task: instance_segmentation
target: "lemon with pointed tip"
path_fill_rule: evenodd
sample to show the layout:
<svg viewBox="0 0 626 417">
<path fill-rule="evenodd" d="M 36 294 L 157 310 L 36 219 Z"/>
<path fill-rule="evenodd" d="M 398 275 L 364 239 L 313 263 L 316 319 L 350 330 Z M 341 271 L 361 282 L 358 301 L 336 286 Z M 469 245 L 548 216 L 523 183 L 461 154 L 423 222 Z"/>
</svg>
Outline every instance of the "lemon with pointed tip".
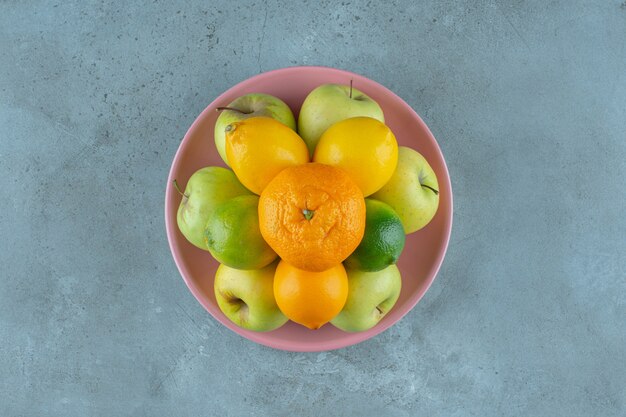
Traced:
<svg viewBox="0 0 626 417">
<path fill-rule="evenodd" d="M 280 172 L 286 168 L 304 164 L 309 162 L 309 153 L 306 145 L 297 133 L 288 127 L 274 119 L 263 117 L 254 117 L 228 125 L 226 129 L 226 152 L 228 160 L 239 181 L 247 188 L 254 193 L 260 195 L 267 184 Z"/>
</svg>

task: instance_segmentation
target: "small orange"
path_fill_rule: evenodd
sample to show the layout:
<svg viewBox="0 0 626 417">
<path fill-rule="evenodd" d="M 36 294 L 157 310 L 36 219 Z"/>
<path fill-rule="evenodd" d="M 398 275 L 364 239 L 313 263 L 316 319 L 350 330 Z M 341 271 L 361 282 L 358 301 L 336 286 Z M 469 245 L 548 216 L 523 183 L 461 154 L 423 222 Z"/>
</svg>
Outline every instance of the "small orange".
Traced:
<svg viewBox="0 0 626 417">
<path fill-rule="evenodd" d="M 246 188 L 256 194 L 260 194 L 267 184 L 281 171 L 285 168 L 306 163 L 310 160 L 307 146 L 303 140 L 289 127 L 274 119 L 266 117 L 253 117 L 228 125 L 225 137 L 226 154 L 231 167 L 239 180 Z"/>
<path fill-rule="evenodd" d="M 340 313 L 347 299 L 348 293 L 348 281 L 347 274 L 342 264 L 338 264 L 331 268 L 321 272 L 304 271 L 293 266 L 281 259 L 276 269 L 274 280 L 274 295 L 278 306 L 285 316 L 295 322 L 314 330 L 319 328 Z"/>
<path fill-rule="evenodd" d="M 370 195 L 377 191 L 387 183 L 395 171 L 398 159 L 398 147 L 396 139 L 390 128 L 378 120 L 368 117 L 355 117 L 342 120 L 334 124 L 323 133 L 315 149 L 313 161 L 338 167 L 346 171 L 361 189 L 365 197 Z"/>
<path fill-rule="evenodd" d="M 363 237 L 365 225 L 365 203 L 363 195 L 359 188 L 343 170 L 319 163 L 310 163 L 282 170 L 264 189 L 259 202 L 259 223 L 262 236 L 280 257 L 298 268 L 310 271 L 323 271 L 342 262 L 355 250 Z"/>
</svg>

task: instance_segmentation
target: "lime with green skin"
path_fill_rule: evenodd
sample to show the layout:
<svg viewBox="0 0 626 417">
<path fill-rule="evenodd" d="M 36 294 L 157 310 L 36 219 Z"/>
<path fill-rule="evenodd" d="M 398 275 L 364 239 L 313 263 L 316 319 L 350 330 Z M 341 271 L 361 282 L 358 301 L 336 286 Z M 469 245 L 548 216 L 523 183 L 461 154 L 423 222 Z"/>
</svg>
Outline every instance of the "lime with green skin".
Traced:
<svg viewBox="0 0 626 417">
<path fill-rule="evenodd" d="M 371 272 L 378 271 L 396 263 L 404 247 L 405 241 L 405 235 L 403 226 L 399 216 L 388 204 L 372 199 L 365 199 L 366 207 L 366 225 L 363 239 L 357 248 L 344 262 L 347 268 Z"/>
<path fill-rule="evenodd" d="M 266 266 L 276 259 L 277 255 L 264 240 L 260 232 L 258 217 L 258 207 L 259 197 L 255 195 L 243 195 L 228 200 L 217 206 L 209 216 L 204 232 L 205 242 L 212 256 L 219 262 L 232 268 L 250 270 L 262 268 Z"/>
</svg>

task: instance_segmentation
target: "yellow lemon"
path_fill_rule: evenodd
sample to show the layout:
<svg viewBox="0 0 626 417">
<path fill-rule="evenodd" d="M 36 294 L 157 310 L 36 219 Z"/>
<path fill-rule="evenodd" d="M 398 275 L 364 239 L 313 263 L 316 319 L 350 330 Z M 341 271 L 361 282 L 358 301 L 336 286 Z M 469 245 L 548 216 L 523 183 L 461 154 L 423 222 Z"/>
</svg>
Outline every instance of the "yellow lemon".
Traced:
<svg viewBox="0 0 626 417">
<path fill-rule="evenodd" d="M 365 196 L 371 195 L 382 187 L 392 176 L 396 168 L 398 157 L 398 147 L 396 139 L 391 129 L 381 122 L 373 118 L 365 117 L 356 117 L 343 120 L 334 124 L 324 132 L 315 150 L 313 161 L 337 167 L 345 170 L 359 187 Z"/>
<path fill-rule="evenodd" d="M 267 184 L 280 172 L 286 168 L 304 164 L 309 162 L 308 148 L 300 136 L 291 129 L 275 119 L 263 117 L 254 117 L 228 125 L 226 129 L 226 153 L 232 169 L 241 183 L 252 192 L 260 195 Z"/>
</svg>

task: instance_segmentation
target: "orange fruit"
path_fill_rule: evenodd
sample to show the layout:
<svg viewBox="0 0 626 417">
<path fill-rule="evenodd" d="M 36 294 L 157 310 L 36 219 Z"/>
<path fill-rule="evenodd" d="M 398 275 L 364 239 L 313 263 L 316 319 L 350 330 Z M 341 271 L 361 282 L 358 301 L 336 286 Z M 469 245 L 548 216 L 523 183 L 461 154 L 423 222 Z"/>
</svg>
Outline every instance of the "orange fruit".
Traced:
<svg viewBox="0 0 626 417">
<path fill-rule="evenodd" d="M 338 167 L 346 171 L 361 189 L 366 198 L 384 186 L 392 176 L 396 168 L 398 157 L 398 147 L 396 139 L 390 128 L 378 120 L 367 117 L 355 117 L 342 120 L 334 124 L 323 133 L 314 152 L 313 161 Z"/>
<path fill-rule="evenodd" d="M 359 188 L 343 170 L 315 162 L 285 169 L 274 178 L 263 191 L 259 203 L 259 224 L 262 236 L 270 246 L 281 258 L 300 269 L 312 271 L 323 271 L 340 263 L 350 255 L 359 244 L 364 234 L 365 222 L 365 201 Z"/>
<path fill-rule="evenodd" d="M 264 117 L 254 117 L 227 125 L 225 139 L 226 154 L 230 165 L 240 182 L 253 193 L 260 194 L 268 183 L 281 171 L 288 167 L 299 165 L 309 162 L 308 148 L 302 139 L 291 129 L 275 119 Z"/>
<path fill-rule="evenodd" d="M 300 270 L 281 259 L 276 269 L 274 280 L 274 295 L 279 309 L 291 320 L 314 330 L 319 328 L 340 313 L 347 299 L 348 293 L 348 280 L 346 272 L 342 264 L 338 264 L 322 272 L 315 272 Z"/>
</svg>

